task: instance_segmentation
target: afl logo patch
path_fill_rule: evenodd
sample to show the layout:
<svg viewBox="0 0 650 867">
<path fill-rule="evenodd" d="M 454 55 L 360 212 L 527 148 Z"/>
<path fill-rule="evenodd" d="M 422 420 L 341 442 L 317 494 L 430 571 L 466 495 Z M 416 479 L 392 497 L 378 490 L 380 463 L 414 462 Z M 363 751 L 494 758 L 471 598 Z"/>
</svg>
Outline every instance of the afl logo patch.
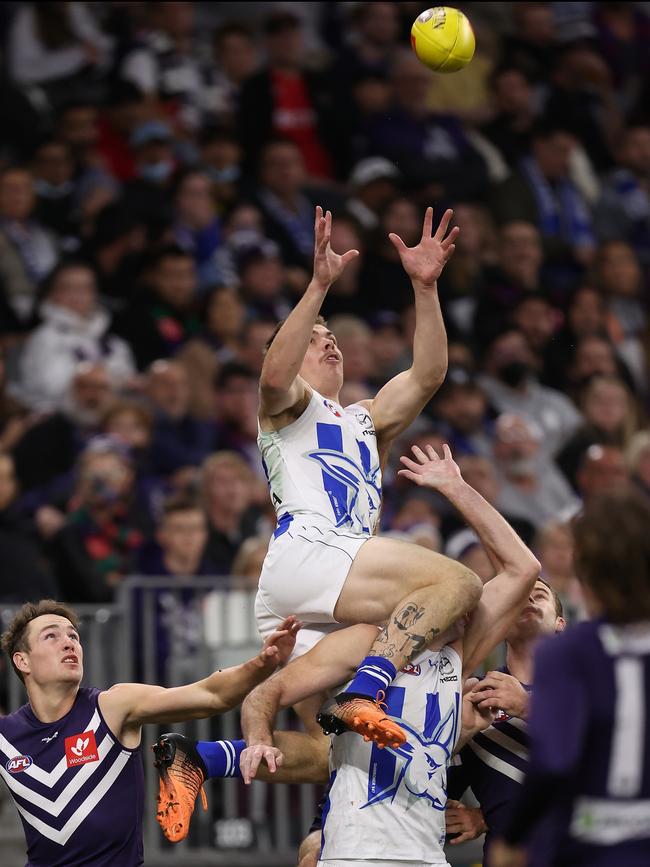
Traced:
<svg viewBox="0 0 650 867">
<path fill-rule="evenodd" d="M 341 412 L 338 410 L 334 404 L 326 400 L 322 400 L 324 404 L 336 417 L 341 418 L 342 416 Z"/>
<path fill-rule="evenodd" d="M 401 670 L 402 673 L 409 674 L 415 676 L 419 676 L 421 673 L 421 666 L 418 664 L 414 665 L 408 662 Z"/>
<path fill-rule="evenodd" d="M 12 774 L 17 774 L 29 768 L 34 763 L 30 755 L 21 755 L 13 758 L 8 761 L 5 766 L 7 771 L 8 771 Z"/>
</svg>

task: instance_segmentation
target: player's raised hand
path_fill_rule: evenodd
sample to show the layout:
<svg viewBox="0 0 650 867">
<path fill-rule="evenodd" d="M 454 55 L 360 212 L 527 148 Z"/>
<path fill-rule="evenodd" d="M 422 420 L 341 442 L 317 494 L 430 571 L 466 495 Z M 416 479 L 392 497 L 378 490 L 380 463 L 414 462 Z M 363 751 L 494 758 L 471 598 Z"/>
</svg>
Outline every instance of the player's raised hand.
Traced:
<svg viewBox="0 0 650 867">
<path fill-rule="evenodd" d="M 443 448 L 443 458 L 439 457 L 432 445 L 426 445 L 424 451 L 417 446 L 411 447 L 416 460 L 403 455 L 400 460 L 404 467 L 398 471 L 398 475 L 403 476 L 418 485 L 442 491 L 447 486 L 463 480 L 458 466 L 454 461 L 449 447 L 445 444 Z"/>
<path fill-rule="evenodd" d="M 240 757 L 240 770 L 245 784 L 249 785 L 256 775 L 261 762 L 265 760 L 270 773 L 275 773 L 277 769 L 283 764 L 284 757 L 281 751 L 277 748 L 268 744 L 253 744 L 243 750 Z"/>
<path fill-rule="evenodd" d="M 321 289 L 326 292 L 334 281 L 341 275 L 347 264 L 359 255 L 359 251 L 354 249 L 341 254 L 335 253 L 330 246 L 332 222 L 332 213 L 328 210 L 324 215 L 321 207 L 317 205 L 316 210 L 314 231 L 315 237 L 314 264 L 313 281 Z"/>
<path fill-rule="evenodd" d="M 295 616 L 291 615 L 285 619 L 275 631 L 265 639 L 259 658 L 264 665 L 274 668 L 278 665 L 283 665 L 288 661 L 295 646 L 296 636 L 302 625 Z"/>
<path fill-rule="evenodd" d="M 454 242 L 460 231 L 458 227 L 454 227 L 447 236 L 447 231 L 454 212 L 450 208 L 445 212 L 435 233 L 432 235 L 433 217 L 433 207 L 428 207 L 425 214 L 421 241 L 415 247 L 407 247 L 399 235 L 391 232 L 388 236 L 399 254 L 403 267 L 417 288 L 433 289 L 445 265 L 451 257 L 455 249 Z"/>
</svg>

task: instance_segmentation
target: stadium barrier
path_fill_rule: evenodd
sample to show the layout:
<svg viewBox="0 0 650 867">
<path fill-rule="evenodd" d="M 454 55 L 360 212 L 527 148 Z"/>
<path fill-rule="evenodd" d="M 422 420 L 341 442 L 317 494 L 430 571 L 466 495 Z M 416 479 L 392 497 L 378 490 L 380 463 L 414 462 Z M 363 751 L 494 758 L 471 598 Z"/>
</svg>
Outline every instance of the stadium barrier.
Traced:
<svg viewBox="0 0 650 867">
<path fill-rule="evenodd" d="M 84 685 L 104 688 L 128 680 L 175 687 L 202 678 L 213 671 L 237 664 L 259 653 L 260 641 L 254 618 L 254 591 L 239 589 L 232 579 L 193 578 L 189 579 L 131 577 L 119 587 L 115 603 L 108 605 L 74 605 L 80 616 L 84 659 Z M 311 824 L 321 789 L 313 785 L 270 785 L 256 781 L 248 788 L 231 780 L 212 780 L 206 785 L 209 807 L 205 813 L 198 803 L 187 840 L 175 845 L 167 844 L 155 820 L 157 779 L 149 748 L 159 734 L 171 729 L 197 739 L 237 738 L 241 733 L 238 710 L 212 718 L 162 726 L 144 726 L 142 743 L 145 774 L 145 804 L 144 827 L 145 854 L 148 867 L 207 865 L 277 867 L 294 866 L 296 849 Z M 0 670 L 0 705 L 10 713 L 27 701 L 24 689 L 5 659 Z M 300 726 L 293 711 L 284 711 L 278 719 L 278 728 Z M 451 863 L 459 865 L 474 863 L 474 853 L 452 852 Z M 17 607 L 7 605 L 0 608 L 0 625 L 5 629 Z"/>
</svg>

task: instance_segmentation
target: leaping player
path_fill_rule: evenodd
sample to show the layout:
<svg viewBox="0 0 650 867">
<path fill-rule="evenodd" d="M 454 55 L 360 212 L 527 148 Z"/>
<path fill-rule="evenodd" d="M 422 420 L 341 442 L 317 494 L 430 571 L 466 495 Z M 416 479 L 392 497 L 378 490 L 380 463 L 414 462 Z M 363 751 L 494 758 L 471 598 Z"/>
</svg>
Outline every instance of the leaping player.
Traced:
<svg viewBox="0 0 650 867">
<path fill-rule="evenodd" d="M 416 319 L 412 366 L 388 382 L 374 398 L 344 408 L 338 400 L 343 383 L 343 359 L 334 336 L 319 313 L 328 289 L 358 252 L 352 249 L 339 256 L 330 247 L 332 214 L 316 207 L 314 275 L 301 300 L 271 338 L 260 377 L 259 444 L 277 517 L 277 527 L 262 569 L 255 609 L 261 633 L 266 635 L 291 613 L 304 623 L 298 656 L 339 624 L 371 624 L 384 626 L 349 686 L 329 709 L 344 725 L 384 746 L 404 744 L 406 737 L 401 728 L 387 717 L 375 700 L 378 692 L 387 689 L 399 670 L 437 636 L 477 605 L 482 585 L 476 575 L 457 562 L 411 543 L 374 536 L 381 504 L 381 469 L 394 439 L 411 424 L 441 385 L 447 369 L 447 342 L 437 291 L 437 280 L 454 251 L 458 227 L 447 233 L 453 212 L 447 209 L 436 232 L 432 233 L 433 209 L 427 208 L 420 243 L 409 249 L 397 234 L 388 235 L 414 285 Z"/>
</svg>

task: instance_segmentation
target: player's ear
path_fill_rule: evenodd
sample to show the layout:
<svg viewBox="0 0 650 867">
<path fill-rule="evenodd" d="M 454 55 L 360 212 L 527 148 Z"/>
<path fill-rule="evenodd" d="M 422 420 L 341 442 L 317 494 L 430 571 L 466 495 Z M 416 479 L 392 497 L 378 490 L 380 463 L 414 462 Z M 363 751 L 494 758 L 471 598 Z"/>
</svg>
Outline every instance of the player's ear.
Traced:
<svg viewBox="0 0 650 867">
<path fill-rule="evenodd" d="M 563 632 L 566 628 L 567 624 L 565 619 L 561 617 L 556 617 L 555 632 L 558 633 Z"/>
<path fill-rule="evenodd" d="M 23 674 L 30 673 L 30 668 L 29 661 L 25 653 L 20 651 L 16 651 L 13 655 L 12 660 L 17 669 Z"/>
</svg>

